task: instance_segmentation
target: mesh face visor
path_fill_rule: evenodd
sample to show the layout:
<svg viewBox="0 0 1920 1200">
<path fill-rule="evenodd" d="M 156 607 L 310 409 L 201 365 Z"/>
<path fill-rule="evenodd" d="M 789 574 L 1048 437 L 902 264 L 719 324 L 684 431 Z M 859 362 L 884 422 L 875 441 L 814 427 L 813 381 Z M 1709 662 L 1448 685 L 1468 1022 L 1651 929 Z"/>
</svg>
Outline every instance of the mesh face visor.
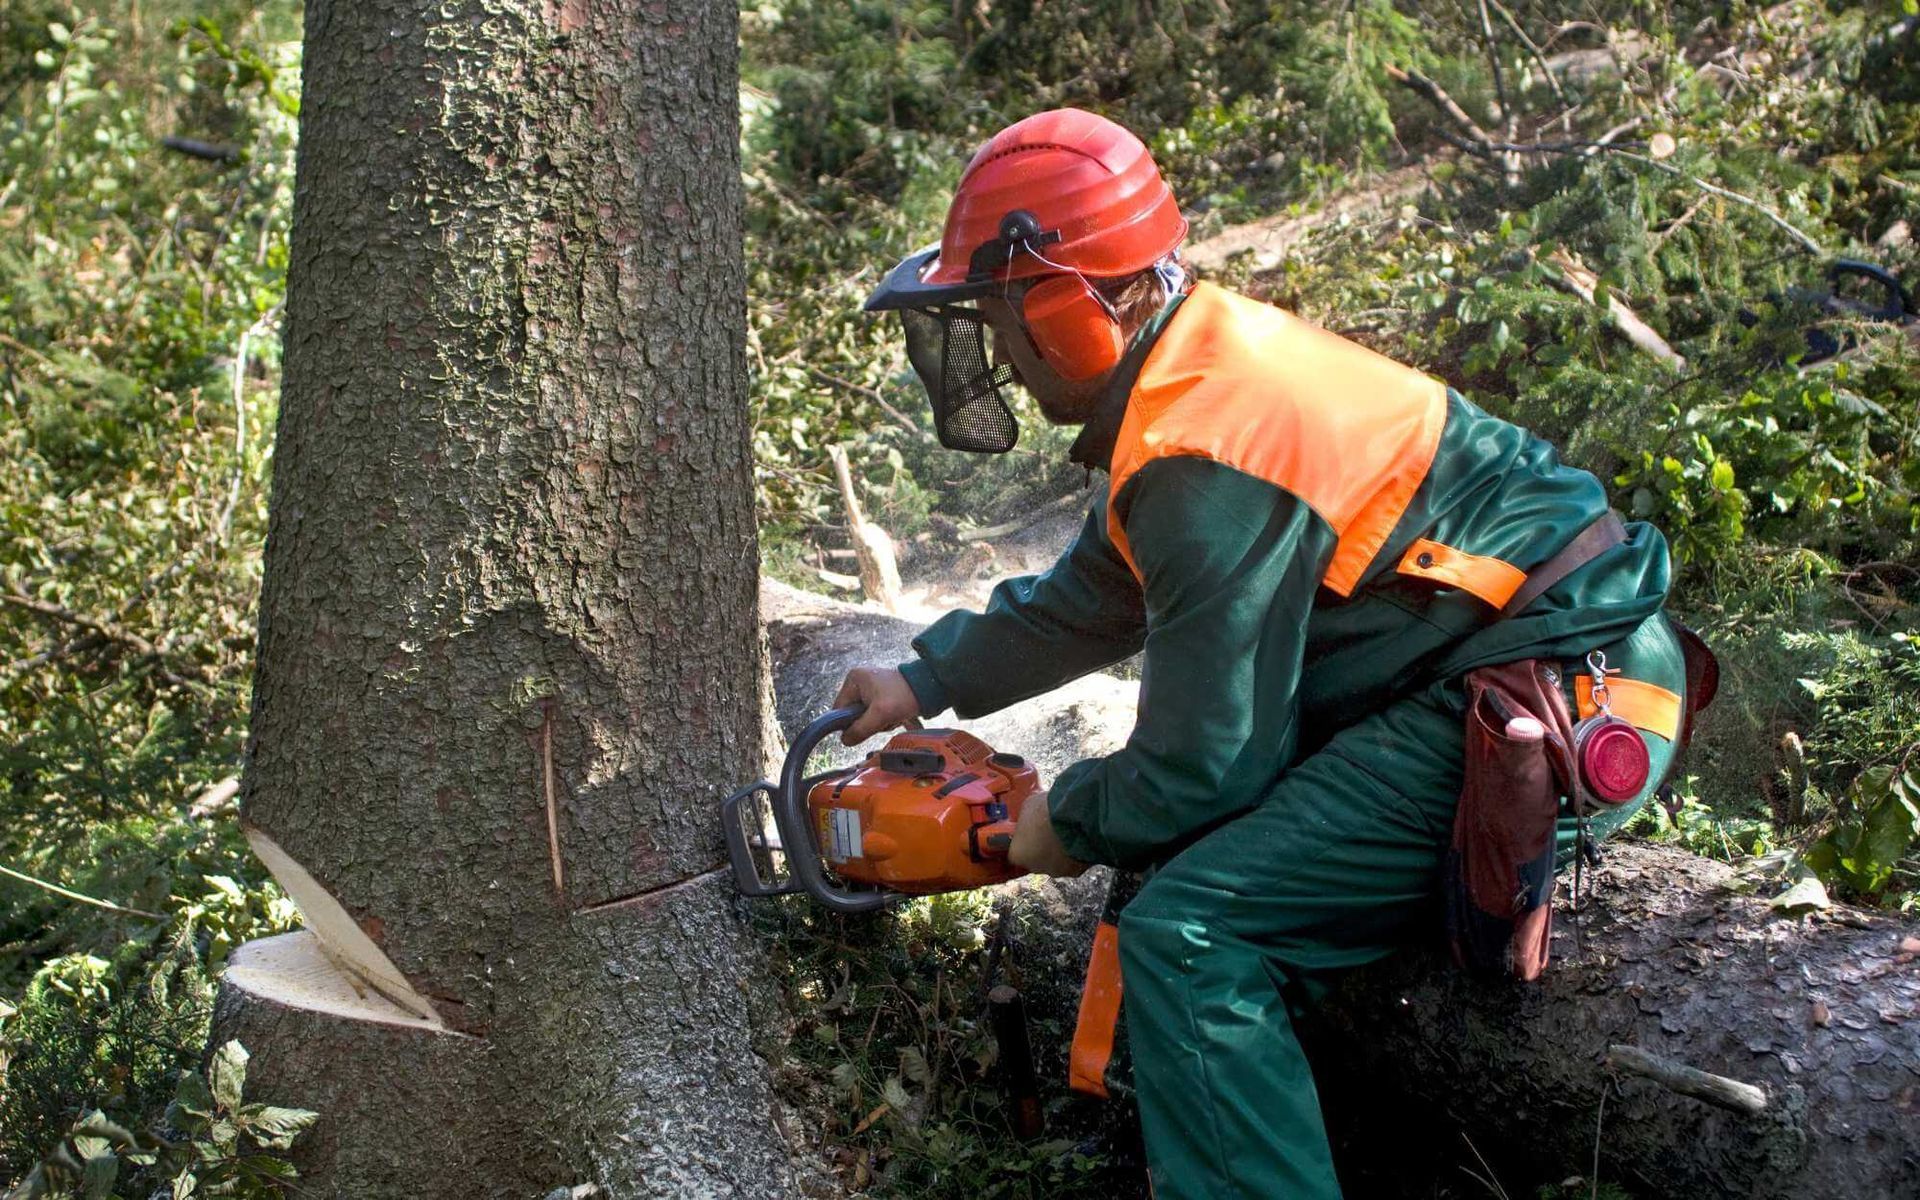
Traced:
<svg viewBox="0 0 1920 1200">
<path fill-rule="evenodd" d="M 1012 449 L 1018 438 L 1018 425 L 1000 390 L 1013 379 L 1011 366 L 995 366 L 988 355 L 986 322 L 975 309 L 941 304 L 925 308 L 900 308 L 908 356 L 929 397 L 938 439 L 945 448 L 969 452 L 1000 454 Z"/>
</svg>

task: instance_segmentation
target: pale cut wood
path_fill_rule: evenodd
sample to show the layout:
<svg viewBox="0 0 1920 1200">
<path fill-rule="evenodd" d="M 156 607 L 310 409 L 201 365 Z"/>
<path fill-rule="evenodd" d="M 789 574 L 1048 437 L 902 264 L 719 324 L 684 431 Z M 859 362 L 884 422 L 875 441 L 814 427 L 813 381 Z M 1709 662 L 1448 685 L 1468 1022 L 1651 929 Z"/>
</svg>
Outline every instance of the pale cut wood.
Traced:
<svg viewBox="0 0 1920 1200">
<path fill-rule="evenodd" d="M 251 827 L 244 829 L 251 849 L 298 907 L 315 946 L 353 983 L 356 991 L 370 990 L 431 1029 L 445 1029 L 445 1023 L 428 999 L 419 993 L 378 945 L 374 943 L 332 895 L 263 831 Z"/>
<path fill-rule="evenodd" d="M 234 951 L 222 976 L 223 987 L 261 1002 L 351 1021 L 369 1022 L 458 1038 L 466 1036 L 449 1029 L 436 1017 L 405 1008 L 365 985 L 363 980 L 341 969 L 339 958 L 329 952 L 311 928 L 246 943 Z"/>
<path fill-rule="evenodd" d="M 901 582 L 891 539 L 884 530 L 864 518 L 854 488 L 850 466 L 845 447 L 833 444 L 828 450 L 835 474 L 858 564 L 860 584 L 867 598 L 891 614 L 901 609 Z"/>
<path fill-rule="evenodd" d="M 1637 1046 L 1613 1045 L 1608 1048 L 1608 1064 L 1615 1069 L 1651 1079 L 1674 1092 L 1750 1116 L 1757 1116 L 1768 1108 L 1768 1094 L 1759 1087 L 1723 1076 L 1709 1073 L 1651 1053 Z"/>
<path fill-rule="evenodd" d="M 1686 360 L 1622 301 L 1610 294 L 1605 299 L 1603 314 L 1608 323 L 1634 346 L 1677 370 L 1685 370 Z M 1547 260 L 1550 277 L 1564 289 L 1590 304 L 1600 306 L 1597 289 L 1598 277 L 1563 248 L 1555 251 Z"/>
</svg>

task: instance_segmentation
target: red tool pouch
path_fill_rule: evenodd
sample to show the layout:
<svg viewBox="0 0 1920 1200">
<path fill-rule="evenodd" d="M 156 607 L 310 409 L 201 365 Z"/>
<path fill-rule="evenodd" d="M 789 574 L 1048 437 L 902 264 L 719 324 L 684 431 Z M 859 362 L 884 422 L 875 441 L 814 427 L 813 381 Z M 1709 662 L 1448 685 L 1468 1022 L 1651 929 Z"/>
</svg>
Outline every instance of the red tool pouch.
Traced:
<svg viewBox="0 0 1920 1200">
<path fill-rule="evenodd" d="M 1550 943 L 1556 830 L 1561 798 L 1575 789 L 1574 724 L 1570 708 L 1557 682 L 1549 679 L 1542 660 L 1523 660 L 1482 668 L 1467 674 L 1468 710 L 1465 734 L 1463 788 L 1447 860 L 1444 885 L 1446 925 L 1455 959 L 1464 967 L 1534 979 L 1546 968 Z"/>
</svg>

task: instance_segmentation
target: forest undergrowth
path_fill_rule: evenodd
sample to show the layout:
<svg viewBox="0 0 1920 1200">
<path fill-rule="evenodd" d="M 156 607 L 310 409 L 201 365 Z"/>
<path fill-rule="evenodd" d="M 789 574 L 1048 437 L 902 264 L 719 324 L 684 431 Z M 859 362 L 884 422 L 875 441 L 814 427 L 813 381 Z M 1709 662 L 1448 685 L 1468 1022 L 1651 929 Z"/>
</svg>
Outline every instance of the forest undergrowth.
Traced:
<svg viewBox="0 0 1920 1200">
<path fill-rule="evenodd" d="M 1212 274 L 1442 377 L 1487 409 L 1535 427 L 1608 482 L 1620 510 L 1658 522 L 1676 549 L 1678 609 L 1720 648 L 1726 682 L 1671 813 L 1649 812 L 1634 831 L 1744 864 L 1754 887 L 1908 910 L 1920 903 L 1920 347 L 1911 318 L 1920 268 L 1920 24 L 1912 2 L 1715 4 L 1187 0 L 1147 5 L 1078 0 L 773 0 L 743 5 L 741 110 L 749 224 L 749 354 L 764 557 L 769 572 L 814 587 L 847 540 L 826 448 L 848 446 L 866 510 L 912 554 L 957 547 L 965 533 L 1084 485 L 1062 453 L 1070 436 L 1023 410 L 1022 446 L 997 460 L 940 451 L 891 324 L 857 311 L 883 269 L 938 234 L 941 212 L 972 147 L 1006 121 L 1055 103 L 1097 108 L 1145 136 L 1183 199 L 1197 240 L 1274 213 L 1306 216 L 1394 171 L 1422 174 L 1417 193 L 1312 226 L 1279 257 L 1230 259 Z M 0 1188 L 37 1170 L 43 1194 L 146 1196 L 186 1172 L 229 1195 L 278 1194 L 277 1156 L 300 1119 L 243 1112 L 244 1059 L 202 1060 L 212 980 L 232 946 L 298 922 L 239 838 L 230 794 L 243 743 L 274 414 L 298 96 L 300 6 L 292 0 L 0 0 L 0 721 Z M 989 900 L 930 901 L 861 928 L 799 912 L 777 919 L 798 1031 L 794 1088 L 818 1103 L 845 1183 L 878 1196 L 1123 1195 L 1138 1166 L 1051 1089 L 1052 1139 L 1008 1137 L 975 993 L 999 929 Z M 1436 1195 L 1486 1195 L 1466 1175 L 1436 1182 Z"/>
</svg>

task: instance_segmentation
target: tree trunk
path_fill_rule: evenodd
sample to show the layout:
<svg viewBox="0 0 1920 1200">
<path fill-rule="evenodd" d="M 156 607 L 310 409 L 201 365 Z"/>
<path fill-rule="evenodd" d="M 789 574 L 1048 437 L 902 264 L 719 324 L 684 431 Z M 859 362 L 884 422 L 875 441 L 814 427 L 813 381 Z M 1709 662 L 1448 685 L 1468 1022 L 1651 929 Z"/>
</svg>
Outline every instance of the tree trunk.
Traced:
<svg viewBox="0 0 1920 1200">
<path fill-rule="evenodd" d="M 1614 843 L 1590 887 L 1576 930 L 1563 886 L 1553 966 L 1538 986 L 1467 978 L 1432 945 L 1354 974 L 1304 1027 L 1348 1193 L 1353 1199 L 1493 1194 L 1466 1174 L 1492 1172 L 1512 1197 L 1592 1170 L 1598 1132 L 1599 1177 L 1644 1200 L 1684 1196 L 1901 1200 L 1920 1194 L 1920 940 L 1920 923 L 1841 907 L 1829 918 L 1786 918 L 1734 888 L 1731 867 L 1666 847 Z M 791 728 L 822 709 L 848 666 L 903 661 L 916 628 L 905 621 L 768 584 L 766 594 L 783 726 Z M 1130 730 L 1132 685 L 1095 675 L 977 722 L 963 722 L 999 749 L 1027 755 L 1046 781 L 1072 760 L 1116 747 Z M 1071 1029 L 1086 948 L 1106 889 L 1085 880 L 1015 886 L 1015 903 L 1032 909 L 1024 990 L 1033 1008 Z M 1620 1044 L 1763 1091 L 1764 1110 L 1739 1113 L 1672 1090 L 1608 1058 Z M 1065 1046 L 1041 1046 L 1043 1099 L 1065 1094 Z M 1132 1119 L 1116 1105 L 1115 1124 Z"/>
<path fill-rule="evenodd" d="M 284 379 L 242 819 L 318 938 L 245 949 L 223 990 L 215 1035 L 247 1042 L 259 1098 L 317 1108 L 322 1120 L 296 1154 L 315 1196 L 531 1196 L 586 1182 L 613 1196 L 792 1196 L 797 1188 L 750 1020 L 759 962 L 724 877 L 713 796 L 763 771 L 768 747 L 745 389 L 735 7 L 701 0 L 309 0 Z"/>
</svg>

